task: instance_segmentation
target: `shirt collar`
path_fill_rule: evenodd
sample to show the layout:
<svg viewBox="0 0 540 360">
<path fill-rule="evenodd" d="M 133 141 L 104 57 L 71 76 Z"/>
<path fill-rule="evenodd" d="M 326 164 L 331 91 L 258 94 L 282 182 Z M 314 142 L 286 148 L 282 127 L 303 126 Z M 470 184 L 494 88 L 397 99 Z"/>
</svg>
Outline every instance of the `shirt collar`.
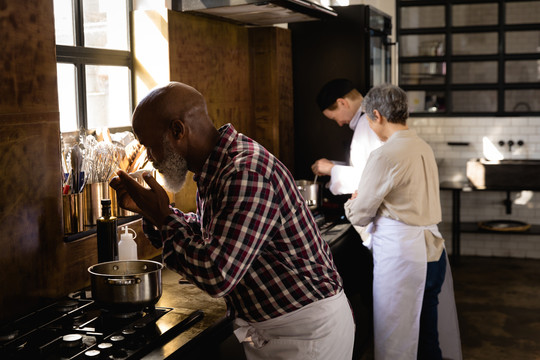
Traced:
<svg viewBox="0 0 540 360">
<path fill-rule="evenodd" d="M 360 119 L 364 113 L 362 112 L 361 107 L 360 107 L 355 114 L 352 119 L 350 123 L 349 122 L 349 127 L 353 130 L 355 130 L 356 126 L 357 126 Z"/>
<path fill-rule="evenodd" d="M 213 177 L 216 170 L 222 162 L 227 153 L 226 150 L 235 139 L 238 133 L 232 124 L 228 123 L 220 127 L 218 131 L 220 134 L 220 139 L 205 162 L 200 173 L 194 175 L 193 180 L 199 184 L 208 184 Z"/>
</svg>

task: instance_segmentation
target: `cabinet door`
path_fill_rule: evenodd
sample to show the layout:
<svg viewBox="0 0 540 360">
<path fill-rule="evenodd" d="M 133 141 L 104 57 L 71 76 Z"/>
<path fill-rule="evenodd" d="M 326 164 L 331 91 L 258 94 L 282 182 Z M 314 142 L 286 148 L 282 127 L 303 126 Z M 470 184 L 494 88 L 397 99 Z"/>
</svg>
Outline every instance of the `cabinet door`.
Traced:
<svg viewBox="0 0 540 360">
<path fill-rule="evenodd" d="M 498 32 L 481 32 L 479 33 L 460 33 L 452 35 L 452 55 L 494 55 L 498 53 Z"/>
<path fill-rule="evenodd" d="M 400 38 L 400 56 L 405 57 L 432 56 L 441 56 L 445 55 L 445 34 L 441 33 L 442 34 L 410 35 L 405 35 Z"/>
<path fill-rule="evenodd" d="M 498 25 L 498 3 L 494 3 L 476 4 L 460 4 L 452 5 L 452 27 Z"/>
<path fill-rule="evenodd" d="M 411 63 L 405 63 L 401 65 L 400 77 L 399 81 L 401 85 L 444 85 L 446 73 L 446 62 L 413 62 Z"/>
<path fill-rule="evenodd" d="M 409 29 L 430 28 L 445 27 L 445 9 L 444 5 L 438 5 L 436 6 L 424 6 L 420 7 L 416 6 L 406 7 L 402 7 L 400 11 L 401 29 Z"/>
</svg>

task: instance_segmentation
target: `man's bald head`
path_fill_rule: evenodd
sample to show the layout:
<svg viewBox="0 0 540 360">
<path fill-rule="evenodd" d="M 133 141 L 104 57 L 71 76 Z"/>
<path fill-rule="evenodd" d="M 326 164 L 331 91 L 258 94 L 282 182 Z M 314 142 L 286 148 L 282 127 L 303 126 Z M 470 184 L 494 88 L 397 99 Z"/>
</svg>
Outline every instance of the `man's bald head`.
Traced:
<svg viewBox="0 0 540 360">
<path fill-rule="evenodd" d="M 163 131 L 167 129 L 173 120 L 178 119 L 185 123 L 195 119 L 208 118 L 205 101 L 201 93 L 191 86 L 178 82 L 171 82 L 171 83 L 151 91 L 138 105 L 133 115 L 133 127 L 136 133 L 144 121 L 151 120 L 154 125 Z"/>
<path fill-rule="evenodd" d="M 152 90 L 138 105 L 133 115 L 132 122 L 133 129 L 139 140 L 150 152 L 151 159 L 158 161 L 162 158 L 163 149 L 162 145 L 163 139 L 167 136 L 173 150 L 185 158 L 191 171 L 196 172 L 201 168 L 204 161 L 217 142 L 219 134 L 208 114 L 205 100 L 201 93 L 191 86 L 178 82 L 172 82 L 164 86 Z"/>
</svg>

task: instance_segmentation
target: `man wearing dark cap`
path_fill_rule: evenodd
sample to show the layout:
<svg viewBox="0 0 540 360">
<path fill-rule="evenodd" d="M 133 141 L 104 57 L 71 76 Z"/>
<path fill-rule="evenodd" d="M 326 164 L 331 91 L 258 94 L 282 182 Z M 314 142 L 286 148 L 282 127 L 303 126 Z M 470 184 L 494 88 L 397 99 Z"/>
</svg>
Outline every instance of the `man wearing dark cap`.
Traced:
<svg viewBox="0 0 540 360">
<path fill-rule="evenodd" d="M 331 175 L 329 189 L 334 195 L 345 194 L 352 194 L 357 188 L 364 168 L 371 151 L 379 147 L 382 143 L 375 133 L 371 130 L 366 116 L 362 113 L 361 108 L 363 97 L 349 79 L 334 79 L 324 85 L 317 96 L 316 101 L 324 116 L 336 122 L 339 126 L 348 125 L 354 132 L 350 149 L 350 160 L 348 165 L 339 165 L 330 160 L 323 158 L 316 161 L 311 168 L 314 173 L 319 176 Z"/>
</svg>

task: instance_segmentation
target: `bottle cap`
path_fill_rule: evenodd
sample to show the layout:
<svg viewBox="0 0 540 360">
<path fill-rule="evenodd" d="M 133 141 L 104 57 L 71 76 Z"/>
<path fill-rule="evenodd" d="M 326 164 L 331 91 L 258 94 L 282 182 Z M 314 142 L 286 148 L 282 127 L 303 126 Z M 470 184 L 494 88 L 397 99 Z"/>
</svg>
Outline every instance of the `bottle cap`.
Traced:
<svg viewBox="0 0 540 360">
<path fill-rule="evenodd" d="M 124 232 L 120 234 L 120 240 L 132 240 L 136 237 L 136 233 L 135 230 L 132 229 L 127 226 L 124 226 L 120 229 L 124 230 Z M 132 232 L 134 233 L 131 233 Z"/>
</svg>

